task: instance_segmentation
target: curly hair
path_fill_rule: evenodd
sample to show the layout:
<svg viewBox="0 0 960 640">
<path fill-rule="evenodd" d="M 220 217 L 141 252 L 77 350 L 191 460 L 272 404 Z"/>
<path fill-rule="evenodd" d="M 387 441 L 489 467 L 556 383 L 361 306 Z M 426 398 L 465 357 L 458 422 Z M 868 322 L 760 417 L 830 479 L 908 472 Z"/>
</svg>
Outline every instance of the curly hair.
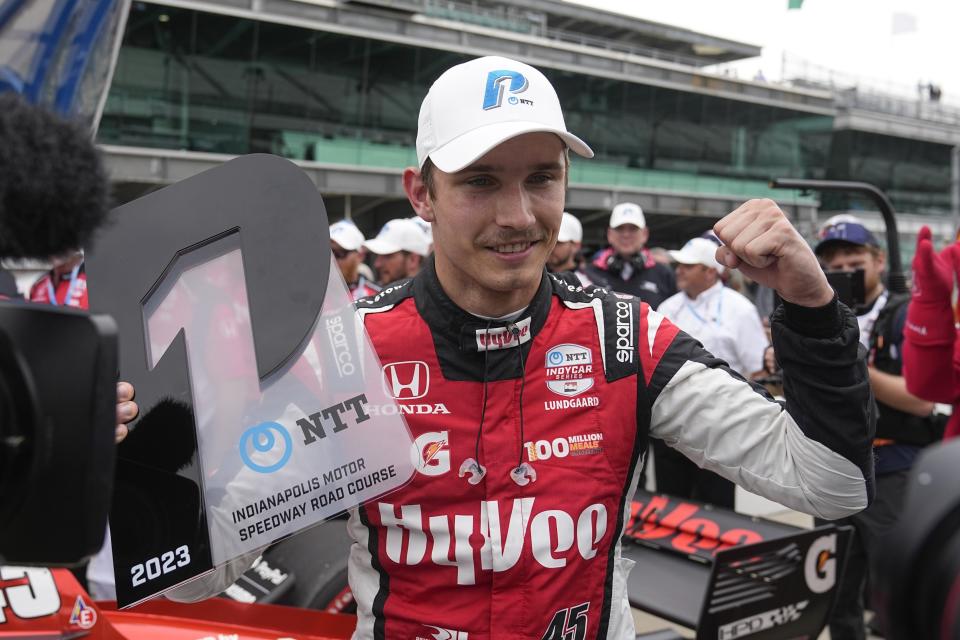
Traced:
<svg viewBox="0 0 960 640">
<path fill-rule="evenodd" d="M 109 187 L 100 154 L 92 142 L 90 133 L 80 127 L 28 102 L 16 93 L 1 93 L 0 98 L 0 230 L 0 256 L 16 258 L 27 257 L 43 258 L 87 245 L 93 232 L 103 222 L 109 211 Z"/>
</svg>

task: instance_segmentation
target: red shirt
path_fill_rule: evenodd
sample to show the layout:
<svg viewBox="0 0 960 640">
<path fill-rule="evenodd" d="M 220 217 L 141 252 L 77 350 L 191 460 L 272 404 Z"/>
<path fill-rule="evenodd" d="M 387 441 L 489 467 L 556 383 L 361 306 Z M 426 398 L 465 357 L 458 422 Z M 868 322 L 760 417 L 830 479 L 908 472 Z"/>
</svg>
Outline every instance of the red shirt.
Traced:
<svg viewBox="0 0 960 640">
<path fill-rule="evenodd" d="M 52 270 L 45 274 L 34 283 L 29 292 L 29 300 L 33 302 L 52 304 L 60 306 L 67 306 L 87 310 L 88 306 L 87 279 L 84 267 L 81 262 L 75 273 L 71 272 L 56 280 L 56 285 L 52 286 L 56 275 Z M 53 289 L 55 299 L 51 300 L 50 293 Z"/>
</svg>

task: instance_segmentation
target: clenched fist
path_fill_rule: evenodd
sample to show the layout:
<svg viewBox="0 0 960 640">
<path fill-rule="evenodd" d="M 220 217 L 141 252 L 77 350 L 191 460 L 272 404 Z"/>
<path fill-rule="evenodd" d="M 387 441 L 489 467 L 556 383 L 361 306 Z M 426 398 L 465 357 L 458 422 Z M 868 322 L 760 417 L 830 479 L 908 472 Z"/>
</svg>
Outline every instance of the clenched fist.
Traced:
<svg viewBox="0 0 960 640">
<path fill-rule="evenodd" d="M 731 268 L 737 268 L 752 280 L 776 290 L 782 299 L 795 304 L 810 307 L 823 306 L 832 300 L 834 293 L 812 250 L 774 201 L 767 199 L 754 199 L 745 203 L 715 224 L 714 231 L 724 245 L 718 248 L 716 256 L 720 263 Z"/>
</svg>

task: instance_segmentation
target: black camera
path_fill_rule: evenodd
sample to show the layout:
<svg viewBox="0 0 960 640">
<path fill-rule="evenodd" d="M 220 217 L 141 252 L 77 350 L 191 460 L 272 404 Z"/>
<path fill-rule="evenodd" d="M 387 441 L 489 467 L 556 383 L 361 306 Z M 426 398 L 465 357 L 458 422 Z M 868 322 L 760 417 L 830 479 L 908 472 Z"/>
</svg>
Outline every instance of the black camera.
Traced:
<svg viewBox="0 0 960 640">
<path fill-rule="evenodd" d="M 826 271 L 825 274 L 830 285 L 837 293 L 840 302 L 851 308 L 864 304 L 865 300 L 865 273 L 863 269 L 858 269 L 853 271 Z"/>
<path fill-rule="evenodd" d="M 115 450 L 113 434 L 115 420 L 117 351 L 116 326 L 110 317 L 72 310 L 13 302 L 0 302 L 0 523 L 0 563 L 56 565 L 76 563 L 97 552 L 102 544 L 113 485 Z"/>
</svg>

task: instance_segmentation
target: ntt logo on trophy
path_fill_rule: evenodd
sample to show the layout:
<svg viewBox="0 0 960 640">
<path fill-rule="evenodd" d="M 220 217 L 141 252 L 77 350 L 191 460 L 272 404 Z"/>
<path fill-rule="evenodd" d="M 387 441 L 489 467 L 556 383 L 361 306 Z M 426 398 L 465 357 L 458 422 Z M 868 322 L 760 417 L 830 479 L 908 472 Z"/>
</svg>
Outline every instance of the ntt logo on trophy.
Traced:
<svg viewBox="0 0 960 640">
<path fill-rule="evenodd" d="M 292 453 L 292 440 L 286 429 L 277 422 L 264 422 L 246 430 L 241 436 L 239 445 L 240 455 L 245 465 L 253 471 L 266 474 L 275 472 L 283 467 L 288 461 Z"/>
</svg>

